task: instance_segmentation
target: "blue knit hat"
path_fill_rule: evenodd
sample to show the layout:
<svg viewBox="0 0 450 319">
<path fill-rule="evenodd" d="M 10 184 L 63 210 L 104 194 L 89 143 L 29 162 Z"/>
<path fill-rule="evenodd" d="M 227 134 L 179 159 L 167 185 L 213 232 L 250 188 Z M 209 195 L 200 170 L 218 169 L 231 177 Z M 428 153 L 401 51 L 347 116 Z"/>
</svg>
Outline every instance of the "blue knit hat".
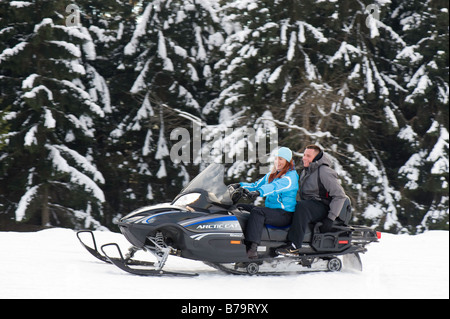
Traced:
<svg viewBox="0 0 450 319">
<path fill-rule="evenodd" d="M 280 157 L 284 158 L 287 162 L 290 162 L 292 158 L 292 152 L 289 148 L 285 147 L 282 147 L 278 149 L 277 156 Z"/>
</svg>

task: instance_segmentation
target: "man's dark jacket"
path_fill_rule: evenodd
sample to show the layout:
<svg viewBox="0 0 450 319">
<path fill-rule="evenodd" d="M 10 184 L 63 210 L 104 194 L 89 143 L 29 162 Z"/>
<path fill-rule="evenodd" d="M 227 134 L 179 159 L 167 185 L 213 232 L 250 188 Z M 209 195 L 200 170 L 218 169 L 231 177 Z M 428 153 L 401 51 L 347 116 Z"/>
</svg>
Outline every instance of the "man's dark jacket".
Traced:
<svg viewBox="0 0 450 319">
<path fill-rule="evenodd" d="M 309 166 L 304 168 L 299 177 L 299 188 L 297 200 L 312 200 L 321 201 L 329 205 L 328 219 L 335 220 L 339 215 L 347 197 L 340 183 L 336 172 L 330 167 L 331 163 L 327 155 L 323 153 L 320 153 Z M 328 198 L 325 198 L 323 193 L 321 198 L 319 183 L 318 172 L 320 166 L 320 181 L 328 194 Z"/>
</svg>

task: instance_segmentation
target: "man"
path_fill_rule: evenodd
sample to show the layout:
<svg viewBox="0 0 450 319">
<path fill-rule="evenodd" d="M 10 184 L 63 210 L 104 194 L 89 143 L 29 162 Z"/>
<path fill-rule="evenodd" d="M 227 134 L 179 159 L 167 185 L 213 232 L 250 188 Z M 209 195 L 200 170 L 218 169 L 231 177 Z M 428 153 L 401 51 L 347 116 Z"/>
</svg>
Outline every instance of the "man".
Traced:
<svg viewBox="0 0 450 319">
<path fill-rule="evenodd" d="M 277 252 L 282 255 L 291 254 L 298 254 L 298 249 L 301 248 L 304 237 L 310 223 L 316 223 L 320 221 L 324 224 L 320 228 L 320 232 L 328 232 L 331 230 L 334 220 L 338 217 L 347 197 L 338 179 L 337 173 L 330 167 L 331 163 L 329 159 L 324 153 L 318 145 L 310 145 L 305 148 L 303 159 L 303 164 L 304 168 L 299 177 L 299 190 L 297 200 L 298 200 L 291 227 L 288 234 L 289 243 L 286 247 L 278 249 Z"/>
</svg>

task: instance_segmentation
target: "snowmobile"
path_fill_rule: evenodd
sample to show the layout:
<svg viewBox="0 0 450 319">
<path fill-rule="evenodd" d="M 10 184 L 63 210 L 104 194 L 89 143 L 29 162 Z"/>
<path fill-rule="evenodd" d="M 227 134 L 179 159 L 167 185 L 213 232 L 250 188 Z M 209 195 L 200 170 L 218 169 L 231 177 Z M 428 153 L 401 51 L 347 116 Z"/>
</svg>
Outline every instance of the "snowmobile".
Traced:
<svg viewBox="0 0 450 319">
<path fill-rule="evenodd" d="M 110 263 L 131 274 L 146 276 L 196 276 L 196 273 L 171 272 L 163 269 L 167 259 L 171 255 L 203 262 L 212 267 L 232 274 L 267 275 L 308 271 L 340 271 L 342 266 L 362 270 L 362 264 L 359 254 L 367 251 L 365 246 L 380 239 L 380 233 L 366 226 L 353 226 L 348 224 L 352 216 L 349 198 L 329 233 L 320 233 L 321 222 L 311 226 L 298 255 L 278 255 L 276 249 L 286 245 L 287 235 L 289 227 L 276 227 L 266 224 L 259 247 L 257 259 L 247 259 L 244 231 L 250 213 L 236 206 L 238 200 L 245 199 L 248 191 L 242 188 L 235 189 L 224 184 L 224 165 L 213 163 L 191 181 L 175 198 L 172 202 L 139 208 L 121 219 L 117 223 L 121 232 L 132 245 L 125 257 L 117 243 L 109 243 L 101 246 L 99 251 L 93 232 L 88 230 L 78 231 L 77 235 L 82 245 L 93 255 L 102 261 Z M 156 262 L 134 260 L 133 255 L 140 250 L 151 252 L 156 258 Z"/>
</svg>

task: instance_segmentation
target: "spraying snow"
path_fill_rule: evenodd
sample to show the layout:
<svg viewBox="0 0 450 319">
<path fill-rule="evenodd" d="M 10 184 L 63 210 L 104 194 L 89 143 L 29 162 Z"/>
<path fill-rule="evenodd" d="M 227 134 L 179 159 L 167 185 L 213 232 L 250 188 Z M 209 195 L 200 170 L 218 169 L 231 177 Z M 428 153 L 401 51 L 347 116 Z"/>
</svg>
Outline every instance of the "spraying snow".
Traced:
<svg viewBox="0 0 450 319">
<path fill-rule="evenodd" d="M 200 273 L 199 276 L 191 278 L 177 277 L 141 277 L 128 274 L 113 266 L 97 260 L 80 245 L 74 231 L 69 229 L 54 228 L 33 233 L 0 232 L 0 250 L 2 258 L 0 265 L 0 298 L 182 298 L 250 298 L 320 298 L 436 298 L 449 299 L 449 231 L 430 231 L 416 236 L 406 235 L 395 235 L 383 233 L 380 242 L 372 244 L 368 252 L 361 256 L 364 267 L 362 273 L 343 269 L 341 272 L 321 272 L 279 276 L 242 276 L 223 273 L 197 261 L 193 261 L 171 256 L 166 263 L 166 269 L 170 270 Z M 125 251 L 129 244 L 123 236 L 117 233 L 96 231 L 95 235 L 100 244 L 116 241 Z"/>
</svg>

